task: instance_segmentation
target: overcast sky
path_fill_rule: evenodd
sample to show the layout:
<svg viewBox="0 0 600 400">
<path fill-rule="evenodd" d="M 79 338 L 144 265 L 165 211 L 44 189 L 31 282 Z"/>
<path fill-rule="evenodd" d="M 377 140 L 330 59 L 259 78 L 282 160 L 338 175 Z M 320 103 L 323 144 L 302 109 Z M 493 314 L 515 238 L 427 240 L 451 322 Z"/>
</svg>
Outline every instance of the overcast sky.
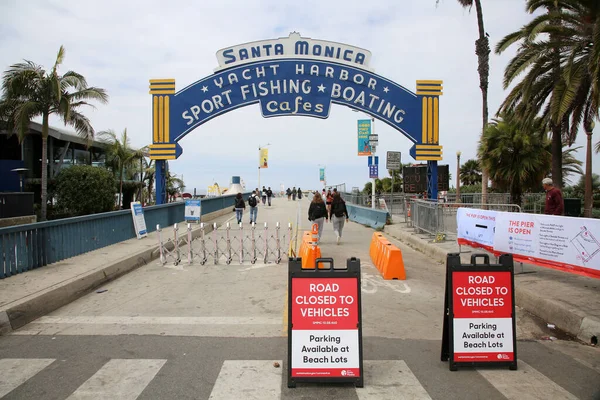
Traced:
<svg viewBox="0 0 600 400">
<path fill-rule="evenodd" d="M 66 57 L 61 72 L 73 70 L 83 74 L 91 85 L 106 88 L 111 102 L 87 113 L 97 131 L 112 129 L 120 133 L 126 127 L 134 146 L 141 147 L 151 143 L 151 97 L 148 91 L 148 79 L 175 78 L 177 90 L 212 74 L 217 65 L 216 51 L 222 48 L 252 41 L 284 37 L 295 31 L 306 37 L 346 43 L 372 51 L 371 66 L 377 73 L 415 92 L 416 80 L 439 79 L 444 81 L 444 94 L 440 99 L 440 143 L 443 147 L 444 159 L 440 164 L 449 164 L 454 180 L 456 176 L 456 151 L 462 151 L 461 162 L 475 157 L 481 124 L 481 100 L 474 43 L 477 37 L 476 11 L 463 10 L 455 0 L 442 0 L 436 8 L 436 0 L 348 0 L 338 1 L 308 0 L 297 2 L 273 0 L 168 1 L 0 0 L 0 67 L 4 70 L 11 64 L 27 59 L 51 68 L 61 44 L 66 47 Z M 326 165 L 327 183 L 363 187 L 368 180 L 367 158 L 357 156 L 356 120 L 365 117 L 341 105 L 333 105 L 328 119 L 282 117 L 265 119 L 261 117 L 259 105 L 255 104 L 220 116 L 199 127 L 180 142 L 185 154 L 169 164 L 172 171 L 183 176 L 189 192 L 204 191 L 212 181 L 226 187 L 233 175 L 239 175 L 250 189 L 257 185 L 258 147 L 269 143 L 269 169 L 261 169 L 261 186 L 319 188 L 319 164 Z M 524 0 L 483 0 L 485 26 L 493 48 L 503 36 L 518 29 L 532 17 L 524 12 Z M 490 117 L 494 116 L 505 95 L 502 85 L 504 67 L 514 53 L 512 49 L 501 56 L 491 55 L 489 98 Z M 375 121 L 375 133 L 379 134 L 378 156 L 388 151 L 402 151 L 402 162 L 414 161 L 407 152 L 413 143 L 388 125 Z M 600 173 L 600 157 L 594 153 L 594 172 Z M 585 145 L 585 134 L 580 132 L 576 145 Z M 586 160 L 583 148 L 579 152 L 580 160 Z M 52 120 L 54 126 L 61 127 L 60 121 Z M 380 170 L 380 177 L 388 176 L 385 170 Z"/>
</svg>

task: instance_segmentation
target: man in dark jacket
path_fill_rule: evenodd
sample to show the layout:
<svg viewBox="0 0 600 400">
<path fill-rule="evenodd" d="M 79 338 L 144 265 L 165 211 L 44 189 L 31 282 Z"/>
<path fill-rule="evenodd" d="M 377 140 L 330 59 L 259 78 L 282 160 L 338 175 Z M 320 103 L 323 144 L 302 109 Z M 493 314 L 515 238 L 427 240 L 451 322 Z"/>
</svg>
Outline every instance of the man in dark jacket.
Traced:
<svg viewBox="0 0 600 400">
<path fill-rule="evenodd" d="M 269 186 L 267 190 L 266 194 L 267 192 L 268 205 L 271 206 L 271 199 L 273 195 L 273 193 L 270 187 Z"/>
<path fill-rule="evenodd" d="M 546 196 L 545 207 L 544 213 L 548 215 L 564 215 L 564 207 L 562 194 L 560 189 L 554 187 L 552 179 L 548 178 L 544 178 L 542 182 L 543 187 L 546 192 Z"/>
</svg>

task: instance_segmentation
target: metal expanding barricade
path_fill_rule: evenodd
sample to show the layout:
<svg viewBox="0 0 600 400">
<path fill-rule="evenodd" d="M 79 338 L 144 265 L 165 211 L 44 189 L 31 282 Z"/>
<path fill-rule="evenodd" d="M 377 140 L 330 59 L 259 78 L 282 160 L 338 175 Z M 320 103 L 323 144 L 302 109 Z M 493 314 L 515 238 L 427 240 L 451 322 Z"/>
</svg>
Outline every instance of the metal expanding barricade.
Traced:
<svg viewBox="0 0 600 400">
<path fill-rule="evenodd" d="M 173 238 L 164 240 L 162 230 L 157 226 L 160 255 L 160 261 L 163 266 L 170 261 L 177 266 L 184 257 L 189 265 L 196 264 L 204 265 L 208 263 L 220 264 L 243 263 L 248 262 L 254 265 L 257 261 L 263 263 L 274 262 L 279 264 L 282 259 L 287 259 L 288 250 L 291 246 L 292 234 L 292 223 L 288 224 L 288 228 L 282 232 L 281 226 L 278 222 L 274 228 L 270 228 L 266 222 L 263 226 L 258 226 L 254 223 L 246 228 L 243 224 L 235 225 L 226 224 L 225 229 L 219 230 L 215 222 L 211 227 L 212 231 L 208 232 L 207 225 L 200 223 L 199 234 L 194 237 L 192 224 L 187 224 L 187 235 L 179 237 L 179 228 L 176 223 L 173 228 Z"/>
<path fill-rule="evenodd" d="M 417 233 L 426 233 L 435 236 L 437 241 L 444 241 L 447 235 L 456 235 L 457 229 L 457 225 L 456 216 L 458 208 L 467 207 L 467 208 L 484 209 L 496 211 L 521 212 L 521 206 L 514 204 L 496 204 L 452 203 L 446 203 L 415 199 L 410 199 L 406 208 L 405 217 L 410 226 L 414 227 Z"/>
</svg>

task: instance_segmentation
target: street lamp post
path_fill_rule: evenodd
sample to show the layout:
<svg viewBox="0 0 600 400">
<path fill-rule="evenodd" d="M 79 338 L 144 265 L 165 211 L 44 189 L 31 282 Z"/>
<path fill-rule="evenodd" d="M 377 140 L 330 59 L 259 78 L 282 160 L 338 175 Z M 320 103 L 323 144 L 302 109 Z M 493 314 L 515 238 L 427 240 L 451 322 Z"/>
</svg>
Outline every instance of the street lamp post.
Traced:
<svg viewBox="0 0 600 400">
<path fill-rule="evenodd" d="M 592 190 L 592 135 L 595 124 L 592 120 L 589 125 L 585 127 L 587 137 L 586 160 L 585 188 L 584 201 L 584 217 L 591 218 L 592 216 L 593 197 Z"/>
<path fill-rule="evenodd" d="M 259 157 L 258 176 L 258 185 L 257 189 L 260 190 L 260 176 L 261 164 L 262 160 L 260 160 L 261 155 L 260 154 L 262 148 L 265 148 L 271 145 L 272 144 L 268 143 L 267 144 L 263 146 L 259 145 L 258 149 L 259 153 Z"/>
<path fill-rule="evenodd" d="M 457 160 L 456 181 L 456 202 L 459 203 L 461 202 L 460 187 L 460 161 L 461 151 L 457 151 L 456 156 L 457 154 Z"/>
<path fill-rule="evenodd" d="M 370 208 L 375 209 L 376 207 L 375 203 L 376 201 L 376 197 L 375 193 L 376 189 L 376 178 L 372 178 L 372 207 Z M 373 159 L 373 163 L 375 163 L 376 147 L 377 146 L 371 146 L 371 151 Z M 372 118 L 371 131 L 371 135 L 375 135 L 374 130 L 374 124 L 375 118 Z"/>
</svg>

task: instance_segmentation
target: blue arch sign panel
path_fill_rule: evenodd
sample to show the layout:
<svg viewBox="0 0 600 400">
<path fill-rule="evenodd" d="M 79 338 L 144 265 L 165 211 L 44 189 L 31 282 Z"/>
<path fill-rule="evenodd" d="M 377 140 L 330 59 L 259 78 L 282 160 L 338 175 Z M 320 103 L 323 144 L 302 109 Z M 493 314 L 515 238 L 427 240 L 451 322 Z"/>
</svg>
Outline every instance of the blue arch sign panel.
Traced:
<svg viewBox="0 0 600 400">
<path fill-rule="evenodd" d="M 153 142 L 150 148 L 150 157 L 156 161 L 157 204 L 165 200 L 164 185 L 165 161 L 178 158 L 184 152 L 178 142 L 189 133 L 211 119 L 238 108 L 258 103 L 263 117 L 300 116 L 328 118 L 332 104 L 344 105 L 364 112 L 384 122 L 403 134 L 415 145 L 409 151 L 414 159 L 428 161 L 430 176 L 436 173 L 437 161 L 442 159 L 442 148 L 439 144 L 439 97 L 442 93 L 442 82 L 435 80 L 418 81 L 416 94 L 392 81 L 374 73 L 368 65 L 371 55 L 367 50 L 343 44 L 305 38 L 293 32 L 289 37 L 250 43 L 220 50 L 217 55 L 220 64 L 215 73 L 175 92 L 175 79 L 150 79 L 150 93 L 153 98 Z M 431 195 L 437 198 L 436 185 L 430 185 Z"/>
</svg>

